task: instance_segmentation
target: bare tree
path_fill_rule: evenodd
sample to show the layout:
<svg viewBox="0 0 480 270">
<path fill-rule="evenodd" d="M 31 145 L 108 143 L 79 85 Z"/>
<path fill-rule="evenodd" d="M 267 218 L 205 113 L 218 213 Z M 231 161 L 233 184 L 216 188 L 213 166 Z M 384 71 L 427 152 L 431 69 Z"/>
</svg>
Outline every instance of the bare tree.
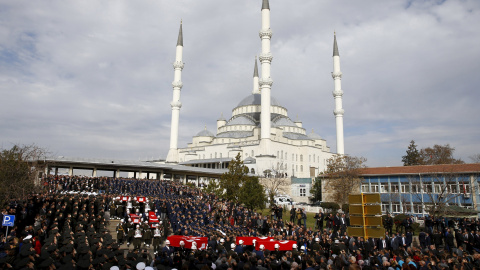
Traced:
<svg viewBox="0 0 480 270">
<path fill-rule="evenodd" d="M 472 161 L 474 163 L 480 163 L 480 154 L 475 154 L 477 155 L 473 155 L 469 157 Z"/>
<path fill-rule="evenodd" d="M 445 216 L 454 214 L 448 206 L 451 205 L 457 204 L 463 195 L 470 191 L 469 184 L 469 180 L 465 178 L 461 175 L 451 170 L 445 169 L 442 171 L 435 171 L 429 172 L 410 178 L 408 183 L 409 187 L 406 191 L 411 193 L 414 201 L 421 202 L 425 205 L 425 212 L 434 218 L 438 216 Z"/>
<path fill-rule="evenodd" d="M 366 159 L 362 157 L 357 157 L 345 155 L 335 155 L 327 161 L 327 169 L 322 173 L 325 177 L 326 181 L 324 188 L 326 192 L 331 194 L 331 199 L 340 205 L 348 203 L 348 196 L 357 189 L 359 189 L 363 178 L 360 177 L 359 170 L 366 167 L 365 165 Z"/>
<path fill-rule="evenodd" d="M 264 171 L 265 177 L 260 179 L 260 183 L 265 187 L 268 198 L 271 204 L 274 200 L 274 197 L 280 193 L 287 193 L 291 180 L 288 178 L 284 168 L 283 162 L 277 164 L 277 166 Z"/>
<path fill-rule="evenodd" d="M 3 205 L 14 199 L 17 200 L 24 200 L 31 192 L 36 191 L 39 187 L 35 185 L 38 178 L 38 173 L 43 170 L 45 164 L 40 165 L 46 155 L 46 151 L 43 149 L 34 145 L 25 145 L 21 146 L 15 145 L 10 149 L 2 149 L 0 153 L 0 205 Z"/>
<path fill-rule="evenodd" d="M 450 164 L 462 164 L 465 162 L 460 159 L 454 159 L 453 154 L 456 149 L 448 144 L 444 145 L 438 145 L 436 144 L 432 147 L 424 148 L 420 150 L 420 165 L 427 165 Z"/>
</svg>

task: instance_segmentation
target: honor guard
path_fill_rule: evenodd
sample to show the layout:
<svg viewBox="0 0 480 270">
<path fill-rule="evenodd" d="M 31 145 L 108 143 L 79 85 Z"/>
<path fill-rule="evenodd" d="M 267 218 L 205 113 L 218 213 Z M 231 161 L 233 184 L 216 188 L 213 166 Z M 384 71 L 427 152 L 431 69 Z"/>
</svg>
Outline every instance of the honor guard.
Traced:
<svg viewBox="0 0 480 270">
<path fill-rule="evenodd" d="M 112 219 L 116 219 L 117 218 L 116 213 L 116 206 L 114 201 L 112 201 L 112 203 L 110 205 L 110 212 Z"/>
<path fill-rule="evenodd" d="M 152 239 L 152 231 L 149 226 L 148 223 L 148 221 L 145 221 L 143 228 L 143 235 L 144 245 L 145 247 L 149 247 L 151 245 Z"/>
<path fill-rule="evenodd" d="M 133 206 L 132 207 L 131 197 L 129 197 L 127 204 L 127 210 L 128 208 L 131 212 L 131 210 Z"/>
<path fill-rule="evenodd" d="M 153 233 L 153 243 L 154 253 L 156 254 L 159 252 L 161 243 L 162 232 L 160 229 L 160 224 L 157 224 L 155 229 Z"/>
<path fill-rule="evenodd" d="M 125 234 L 125 230 L 124 228 L 125 224 L 123 218 L 117 225 L 116 229 L 117 235 L 117 240 L 120 245 L 124 244 L 123 243 L 124 238 Z"/>
<path fill-rule="evenodd" d="M 129 219 L 129 222 L 127 226 L 128 230 L 127 235 L 127 247 L 129 247 L 133 240 L 135 231 L 135 225 L 132 221 L 130 217 Z"/>
<path fill-rule="evenodd" d="M 133 246 L 134 244 L 134 249 L 139 250 L 141 246 L 143 234 L 142 236 L 142 230 L 141 230 L 139 225 L 137 225 L 136 228 L 134 235 Z"/>
<path fill-rule="evenodd" d="M 165 241 L 165 246 L 162 250 L 162 252 L 166 253 L 168 255 L 166 256 L 170 256 L 174 252 L 174 248 L 170 246 L 170 241 L 168 240 Z"/>
</svg>

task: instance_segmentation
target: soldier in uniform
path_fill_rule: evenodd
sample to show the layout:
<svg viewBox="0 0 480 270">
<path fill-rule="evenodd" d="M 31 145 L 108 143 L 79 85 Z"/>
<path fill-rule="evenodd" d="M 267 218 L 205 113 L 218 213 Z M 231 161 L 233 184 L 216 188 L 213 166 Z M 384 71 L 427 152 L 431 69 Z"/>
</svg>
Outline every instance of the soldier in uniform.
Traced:
<svg viewBox="0 0 480 270">
<path fill-rule="evenodd" d="M 124 208 L 123 203 L 122 203 L 118 205 L 116 211 L 116 216 L 121 219 L 122 218 L 124 217 Z"/>
<path fill-rule="evenodd" d="M 114 201 L 112 201 L 112 203 L 110 205 L 110 213 L 112 218 L 115 219 L 117 218 L 116 213 L 116 206 Z"/>
<path fill-rule="evenodd" d="M 127 247 L 129 247 L 133 240 L 135 232 L 135 225 L 132 221 L 130 217 L 129 219 L 129 222 L 127 226 L 128 230 L 127 235 Z"/>
<path fill-rule="evenodd" d="M 141 246 L 142 240 L 142 231 L 139 224 L 138 226 L 137 224 L 134 234 L 134 239 L 133 241 L 134 249 L 139 250 Z"/>
<path fill-rule="evenodd" d="M 116 229 L 117 235 L 117 240 L 120 245 L 123 243 L 125 232 L 124 225 L 125 227 L 124 220 L 123 218 L 117 225 Z"/>
<path fill-rule="evenodd" d="M 160 224 L 157 224 L 155 229 L 153 233 L 153 244 L 154 254 L 156 254 L 159 252 L 161 243 L 162 232 L 160 229 Z"/>
<path fill-rule="evenodd" d="M 146 220 L 143 226 L 143 237 L 144 245 L 145 247 L 149 247 L 151 245 L 152 239 L 152 231 L 149 226 L 147 221 Z"/>
<path fill-rule="evenodd" d="M 165 246 L 162 250 L 162 252 L 166 253 L 168 255 L 166 256 L 170 256 L 174 252 L 174 248 L 170 246 L 170 241 L 168 240 L 165 241 Z"/>
<path fill-rule="evenodd" d="M 223 238 L 219 240 L 221 241 L 220 242 L 218 246 L 217 244 L 217 252 L 218 254 L 222 254 L 226 252 L 224 245 L 225 244 L 225 240 Z"/>
</svg>

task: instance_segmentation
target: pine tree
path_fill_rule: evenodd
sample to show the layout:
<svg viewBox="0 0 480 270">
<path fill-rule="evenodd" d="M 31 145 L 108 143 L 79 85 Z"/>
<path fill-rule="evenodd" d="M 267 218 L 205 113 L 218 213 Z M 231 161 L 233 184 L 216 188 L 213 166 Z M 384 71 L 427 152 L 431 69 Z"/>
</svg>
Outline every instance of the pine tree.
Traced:
<svg viewBox="0 0 480 270">
<path fill-rule="evenodd" d="M 242 186 L 240 192 L 239 198 L 239 202 L 244 204 L 247 208 L 252 210 L 255 209 L 263 209 L 267 200 L 267 196 L 266 196 L 264 188 L 260 183 L 258 177 L 254 176 L 249 176 L 246 180 Z"/>
<path fill-rule="evenodd" d="M 221 195 L 222 198 L 238 203 L 239 201 L 240 190 L 243 184 L 247 180 L 249 171 L 247 167 L 243 163 L 241 159 L 240 154 L 236 154 L 238 155 L 229 163 L 228 172 L 224 173 L 219 180 L 220 189 L 224 191 Z"/>
<path fill-rule="evenodd" d="M 406 155 L 404 156 L 402 156 L 402 161 L 404 164 L 404 166 L 409 166 L 420 165 L 420 154 L 418 150 L 417 149 L 417 145 L 415 145 L 415 142 L 416 141 L 412 140 L 406 151 Z"/>
</svg>

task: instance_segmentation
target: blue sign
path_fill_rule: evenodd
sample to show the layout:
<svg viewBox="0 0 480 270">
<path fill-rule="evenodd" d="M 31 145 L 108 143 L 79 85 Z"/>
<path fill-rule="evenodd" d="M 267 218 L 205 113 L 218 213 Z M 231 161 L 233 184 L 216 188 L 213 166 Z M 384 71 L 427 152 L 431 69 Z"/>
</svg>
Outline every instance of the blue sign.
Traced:
<svg viewBox="0 0 480 270">
<path fill-rule="evenodd" d="M 2 226 L 4 226 L 13 227 L 14 226 L 15 216 L 16 215 L 5 215 L 2 222 Z"/>
</svg>

